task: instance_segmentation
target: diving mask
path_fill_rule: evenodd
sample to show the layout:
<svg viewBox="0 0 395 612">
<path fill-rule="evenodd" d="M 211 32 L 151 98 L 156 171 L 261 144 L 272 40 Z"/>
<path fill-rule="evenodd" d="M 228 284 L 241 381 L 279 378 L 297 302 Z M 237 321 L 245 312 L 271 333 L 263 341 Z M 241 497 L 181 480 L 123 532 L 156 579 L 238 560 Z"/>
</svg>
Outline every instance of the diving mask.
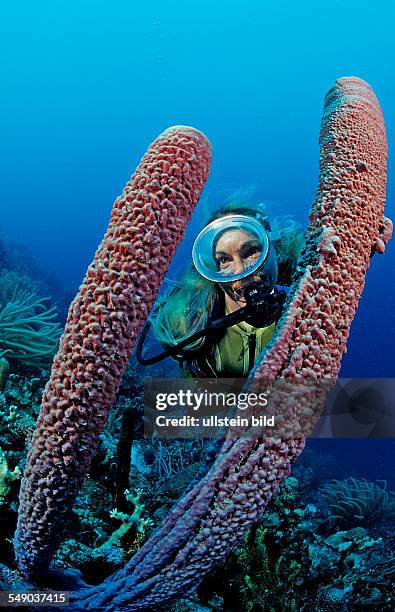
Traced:
<svg viewBox="0 0 395 612">
<path fill-rule="evenodd" d="M 198 235 L 193 246 L 192 255 L 194 265 L 197 271 L 205 278 L 211 281 L 219 283 L 223 290 L 237 301 L 243 300 L 244 288 L 251 283 L 259 283 L 265 292 L 270 293 L 273 289 L 277 280 L 277 259 L 276 252 L 263 225 L 254 217 L 238 214 L 230 214 L 212 221 Z"/>
</svg>

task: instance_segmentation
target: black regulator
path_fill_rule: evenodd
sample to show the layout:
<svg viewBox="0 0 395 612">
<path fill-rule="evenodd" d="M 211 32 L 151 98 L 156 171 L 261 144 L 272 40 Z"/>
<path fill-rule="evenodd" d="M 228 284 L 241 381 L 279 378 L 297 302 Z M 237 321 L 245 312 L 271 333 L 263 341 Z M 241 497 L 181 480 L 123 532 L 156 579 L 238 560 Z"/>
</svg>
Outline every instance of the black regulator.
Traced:
<svg viewBox="0 0 395 612">
<path fill-rule="evenodd" d="M 143 328 L 138 341 L 136 349 L 136 359 L 142 365 L 146 366 L 155 364 L 168 357 L 173 357 L 187 354 L 189 358 L 193 352 L 201 349 L 188 349 L 187 347 L 203 337 L 209 336 L 238 323 L 244 321 L 255 327 L 265 327 L 278 320 L 281 315 L 287 295 L 286 290 L 275 287 L 269 294 L 263 290 L 260 283 L 251 283 L 244 288 L 243 295 L 246 302 L 246 305 L 238 310 L 224 316 L 211 322 L 209 326 L 193 334 L 158 354 L 148 358 L 142 356 L 143 345 L 151 324 L 149 319 Z"/>
</svg>

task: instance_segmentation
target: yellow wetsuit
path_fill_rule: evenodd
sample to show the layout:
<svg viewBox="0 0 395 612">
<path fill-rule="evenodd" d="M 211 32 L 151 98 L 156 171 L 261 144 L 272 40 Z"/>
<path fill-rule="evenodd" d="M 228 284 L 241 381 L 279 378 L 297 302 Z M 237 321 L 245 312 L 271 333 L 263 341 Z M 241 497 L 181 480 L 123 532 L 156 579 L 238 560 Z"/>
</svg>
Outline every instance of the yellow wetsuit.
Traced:
<svg viewBox="0 0 395 612">
<path fill-rule="evenodd" d="M 266 327 L 261 328 L 257 328 L 244 321 L 228 328 L 224 336 L 215 347 L 214 352 L 217 373 L 220 377 L 222 372 L 225 372 L 227 376 L 247 376 L 261 351 L 269 341 L 273 335 L 275 330 L 275 322 Z M 225 313 L 228 314 L 227 308 Z"/>
</svg>

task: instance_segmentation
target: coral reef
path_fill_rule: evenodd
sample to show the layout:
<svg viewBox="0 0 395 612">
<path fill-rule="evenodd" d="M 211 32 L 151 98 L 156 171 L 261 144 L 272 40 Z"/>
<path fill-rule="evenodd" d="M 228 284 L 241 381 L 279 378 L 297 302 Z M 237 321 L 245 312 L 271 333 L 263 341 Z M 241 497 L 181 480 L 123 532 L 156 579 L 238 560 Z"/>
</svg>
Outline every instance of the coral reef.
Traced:
<svg viewBox="0 0 395 612">
<path fill-rule="evenodd" d="M 357 519 L 339 533 L 337 524 L 327 519 L 327 504 L 321 492 L 323 481 L 332 482 L 334 475 L 342 481 L 349 468 L 333 455 L 308 450 L 297 464 L 297 477 L 288 477 L 270 502 L 263 517 L 245 536 L 236 550 L 231 553 L 225 565 L 214 570 L 204 579 L 196 597 L 163 608 L 168 612 L 210 612 L 238 612 L 242 610 L 323 610 L 331 604 L 334 609 L 347 605 L 351 610 L 378 603 L 383 610 L 392 610 L 394 606 L 395 558 L 395 540 L 391 531 L 392 524 L 384 521 L 370 522 L 362 530 Z M 87 582 L 97 584 L 122 567 L 141 547 L 149 536 L 150 528 L 136 522 L 130 526 L 111 517 L 111 508 L 119 508 L 113 477 L 119 438 L 118 423 L 124 404 L 128 405 L 128 390 L 132 388 L 136 398 L 143 404 L 142 390 L 143 382 L 130 368 L 123 382 L 123 387 L 104 430 L 105 447 L 99 444 L 91 466 L 90 473 L 78 495 L 68 518 L 67 535 L 54 557 L 55 567 L 69 573 L 70 568 L 79 569 Z M 192 476 L 198 471 L 208 444 L 198 440 L 166 441 L 144 440 L 142 432 L 136 427 L 133 437 L 132 463 L 128 482 L 130 491 L 138 493 L 141 519 L 158 525 L 187 487 Z M 14 418 L 5 422 L 1 435 L 6 447 L 24 446 L 25 433 L 21 427 L 13 428 L 26 411 L 35 412 L 37 408 L 37 393 L 46 381 L 12 375 L 12 385 L 8 384 L 3 415 L 9 415 L 11 396 L 16 405 Z M 5 562 L 12 567 L 9 539 L 16 524 L 17 479 L 0 506 L 0 520 L 5 543 L 0 553 L 0 588 L 26 592 L 38 587 L 21 583 L 19 578 L 1 565 Z M 126 503 L 122 514 L 133 516 L 135 508 L 132 501 L 128 501 L 123 490 L 122 496 Z M 16 456 L 11 456 L 12 466 L 17 465 Z M 135 408 L 141 419 L 140 406 L 136 403 Z M 386 487 L 389 497 L 394 494 Z M 25 459 L 18 459 L 20 466 Z M 21 398 L 18 403 L 18 388 Z"/>
<path fill-rule="evenodd" d="M 196 130 L 183 126 L 167 129 L 149 148 L 132 178 L 114 204 L 108 229 L 80 289 L 70 308 L 64 333 L 52 367 L 51 376 L 44 394 L 36 431 L 30 449 L 21 489 L 19 522 L 15 538 L 15 552 L 21 570 L 27 577 L 45 572 L 62 535 L 66 516 L 89 466 L 100 434 L 114 400 L 131 352 L 134 340 L 155 299 L 166 271 L 208 175 L 211 155 L 211 148 L 206 138 Z"/>
<path fill-rule="evenodd" d="M 2 394 L 0 391 L 0 520 L 2 536 L 2 542 L 1 561 L 9 563 L 13 556 L 12 549 L 12 536 L 15 530 L 18 504 L 19 479 L 25 466 L 27 451 L 34 429 L 44 386 L 48 378 L 48 372 L 42 371 L 37 376 L 33 373 L 36 369 L 21 367 L 18 361 L 12 361 L 9 375 Z M 14 370 L 20 372 L 14 375 Z"/>
<path fill-rule="evenodd" d="M 384 218 L 387 149 L 383 120 L 378 102 L 368 85 L 356 78 L 339 80 L 326 96 L 321 133 L 321 163 L 319 187 L 310 217 L 306 243 L 284 313 L 275 335 L 254 371 L 256 377 L 317 380 L 336 377 L 373 249 L 382 252 L 391 233 L 390 223 Z M 124 365 L 122 360 L 113 367 L 107 353 L 114 345 L 122 357 L 153 300 L 154 292 L 146 277 L 137 313 L 133 309 L 133 323 L 123 338 L 119 336 L 113 319 L 108 320 L 108 314 L 119 305 L 121 316 L 131 303 L 133 293 L 127 288 L 127 301 L 119 275 L 125 256 L 136 267 L 141 260 L 145 242 L 150 248 L 152 257 L 156 257 L 152 231 L 148 227 L 136 251 L 131 235 L 126 243 L 124 228 L 117 232 L 116 221 L 121 220 L 127 192 L 115 206 L 112 225 L 96 257 L 96 265 L 90 267 L 82 289 L 71 308 L 68 323 L 46 392 L 22 487 L 20 516 L 15 540 L 18 563 L 24 574 L 36 575 L 46 570 L 56 539 L 58 513 L 63 518 L 90 461 L 95 436 L 101 427 L 116 390 Z M 304 436 L 282 439 L 228 439 L 207 476 L 181 499 L 161 526 L 125 567 L 99 585 L 74 593 L 72 608 L 79 609 L 135 610 L 149 608 L 196 588 L 205 573 L 222 560 L 261 516 L 272 495 L 290 472 L 290 466 L 304 448 Z M 139 289 L 138 276 L 125 274 L 125 283 L 132 281 Z M 314 426 L 309 409 L 304 415 L 306 426 Z M 138 213 L 141 202 L 135 202 L 131 214 Z M 116 236 L 109 253 L 107 240 Z M 107 283 L 97 287 L 97 280 L 103 278 Z M 174 172 L 182 176 L 182 170 L 176 165 Z M 185 208 L 181 208 L 176 215 L 185 216 Z M 80 357 L 90 360 L 88 369 Z M 76 434 L 76 421 L 82 433 Z M 141 177 L 137 171 L 135 185 Z"/>
<path fill-rule="evenodd" d="M 395 570 L 393 548 L 390 541 L 384 542 L 384 537 L 373 537 L 367 529 L 352 526 L 346 531 L 337 532 L 334 524 L 327 534 L 324 508 L 306 503 L 307 493 L 303 492 L 297 479 L 290 477 L 285 481 L 269 504 L 263 518 L 246 534 L 238 547 L 232 552 L 224 565 L 212 571 L 203 581 L 193 601 L 182 601 L 169 608 L 172 612 L 207 610 L 219 612 L 238 612 L 242 610 L 246 612 L 289 610 L 360 610 L 362 605 L 373 606 L 379 602 L 385 610 L 392 610 L 395 602 L 393 587 Z M 313 492 L 320 501 L 319 490 Z M 314 471 L 319 472 L 319 461 Z"/>
</svg>

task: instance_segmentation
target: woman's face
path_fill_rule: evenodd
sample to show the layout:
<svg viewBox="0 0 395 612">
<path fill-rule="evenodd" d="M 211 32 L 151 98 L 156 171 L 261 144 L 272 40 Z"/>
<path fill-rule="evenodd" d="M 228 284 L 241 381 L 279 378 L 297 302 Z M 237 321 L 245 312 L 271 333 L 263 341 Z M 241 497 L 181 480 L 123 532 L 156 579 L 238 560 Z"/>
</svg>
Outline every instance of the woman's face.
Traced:
<svg viewBox="0 0 395 612">
<path fill-rule="evenodd" d="M 223 275 L 225 281 L 227 276 L 242 273 L 255 265 L 259 259 L 262 253 L 262 246 L 256 237 L 251 233 L 245 230 L 239 229 L 232 229 L 223 233 L 218 240 L 215 249 L 214 255 L 217 268 Z M 237 298 L 237 303 L 240 307 L 246 303 L 243 294 L 242 289 L 253 280 L 259 280 L 259 275 L 255 279 L 253 275 L 230 283 L 233 292 Z"/>
</svg>

